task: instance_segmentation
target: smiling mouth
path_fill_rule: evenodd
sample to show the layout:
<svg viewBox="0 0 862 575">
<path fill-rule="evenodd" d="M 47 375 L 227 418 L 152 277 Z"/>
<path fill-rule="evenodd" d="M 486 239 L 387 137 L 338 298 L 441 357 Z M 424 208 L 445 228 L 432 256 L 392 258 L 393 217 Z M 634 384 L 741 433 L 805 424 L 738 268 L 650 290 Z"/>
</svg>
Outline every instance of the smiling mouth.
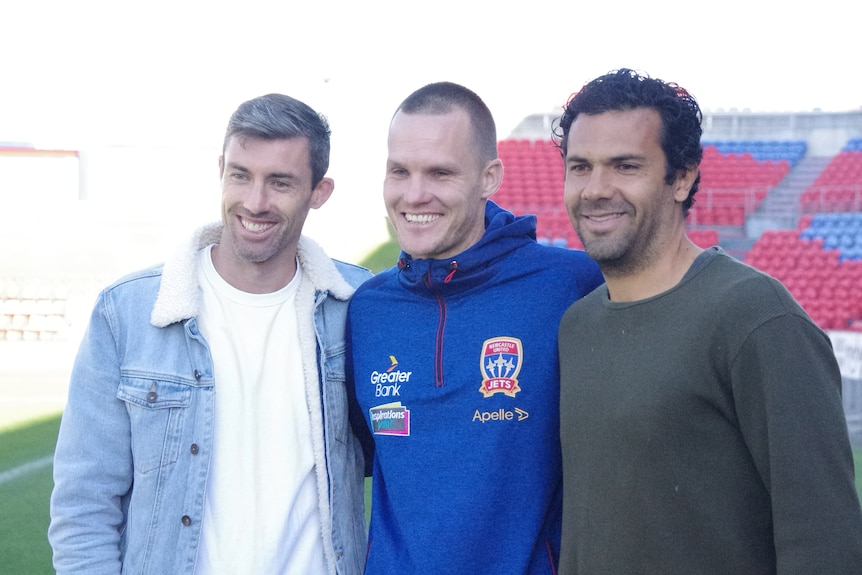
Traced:
<svg viewBox="0 0 862 575">
<path fill-rule="evenodd" d="M 239 218 L 241 224 L 244 229 L 248 231 L 257 233 L 265 231 L 269 229 L 276 224 L 270 223 L 260 223 L 252 222 L 244 218 Z"/>
<path fill-rule="evenodd" d="M 433 222 L 440 218 L 440 214 L 417 214 L 405 213 L 404 216 L 407 221 L 411 223 L 416 223 L 425 224 Z"/>
<path fill-rule="evenodd" d="M 581 215 L 583 218 L 596 222 L 604 222 L 612 220 L 623 216 L 622 211 L 617 213 L 597 214 L 588 215 L 586 214 Z"/>
</svg>

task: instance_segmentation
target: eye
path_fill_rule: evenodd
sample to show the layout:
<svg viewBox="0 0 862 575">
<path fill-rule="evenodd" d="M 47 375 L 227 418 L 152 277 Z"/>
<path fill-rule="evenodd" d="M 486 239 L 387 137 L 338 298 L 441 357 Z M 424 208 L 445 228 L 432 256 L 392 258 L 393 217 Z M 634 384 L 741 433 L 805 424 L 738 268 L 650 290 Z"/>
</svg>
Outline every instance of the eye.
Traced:
<svg viewBox="0 0 862 575">
<path fill-rule="evenodd" d="M 586 173 L 590 167 L 586 164 L 582 163 L 573 163 L 569 165 L 568 171 L 577 174 Z"/>
<path fill-rule="evenodd" d="M 292 187 L 290 182 L 283 180 L 272 180 L 271 185 L 275 190 L 280 191 L 287 191 Z"/>
<path fill-rule="evenodd" d="M 236 181 L 246 181 L 248 178 L 248 174 L 247 174 L 243 172 L 232 172 L 228 175 L 230 179 Z"/>
</svg>

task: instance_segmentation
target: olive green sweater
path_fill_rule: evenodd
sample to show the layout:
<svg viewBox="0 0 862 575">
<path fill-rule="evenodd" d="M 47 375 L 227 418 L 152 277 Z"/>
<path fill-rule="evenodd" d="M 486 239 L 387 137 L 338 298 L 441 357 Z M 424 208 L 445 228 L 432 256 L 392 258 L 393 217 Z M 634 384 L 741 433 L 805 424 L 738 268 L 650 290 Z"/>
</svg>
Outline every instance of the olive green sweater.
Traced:
<svg viewBox="0 0 862 575">
<path fill-rule="evenodd" d="M 571 306 L 562 320 L 559 335 L 561 370 L 561 432 L 564 472 L 564 509 L 560 575 L 691 574 L 862 574 L 862 515 L 854 485 L 853 463 L 842 406 L 840 373 L 828 338 L 809 318 L 779 282 L 713 248 L 700 255 L 679 285 L 656 297 L 629 303 L 610 303 L 605 285 Z"/>
</svg>

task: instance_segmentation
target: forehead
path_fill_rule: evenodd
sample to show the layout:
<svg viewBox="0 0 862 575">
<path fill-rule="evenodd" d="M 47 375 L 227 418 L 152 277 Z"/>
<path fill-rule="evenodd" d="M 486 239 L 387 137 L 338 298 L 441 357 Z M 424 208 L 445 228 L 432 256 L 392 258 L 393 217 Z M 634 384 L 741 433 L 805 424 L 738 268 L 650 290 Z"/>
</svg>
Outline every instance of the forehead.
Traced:
<svg viewBox="0 0 862 575">
<path fill-rule="evenodd" d="M 238 135 L 230 138 L 225 149 L 224 158 L 226 163 L 238 163 L 249 169 L 254 167 L 269 168 L 280 165 L 283 169 L 289 167 L 291 171 L 310 170 L 310 152 L 308 138 L 300 137 L 285 139 L 269 139 Z"/>
<path fill-rule="evenodd" d="M 448 157 L 454 159 L 465 160 L 465 154 L 472 158 L 475 154 L 472 135 L 472 125 L 468 114 L 460 108 L 456 108 L 444 114 L 428 114 L 424 113 L 406 114 L 400 111 L 393 117 L 389 130 L 388 147 L 390 160 L 402 161 Z"/>
<path fill-rule="evenodd" d="M 570 128 L 567 140 L 567 155 L 595 155 L 637 153 L 656 150 L 661 151 L 661 134 L 662 124 L 660 114 L 652 108 L 637 108 L 623 111 L 611 111 L 593 115 L 583 114 L 578 115 Z"/>
</svg>

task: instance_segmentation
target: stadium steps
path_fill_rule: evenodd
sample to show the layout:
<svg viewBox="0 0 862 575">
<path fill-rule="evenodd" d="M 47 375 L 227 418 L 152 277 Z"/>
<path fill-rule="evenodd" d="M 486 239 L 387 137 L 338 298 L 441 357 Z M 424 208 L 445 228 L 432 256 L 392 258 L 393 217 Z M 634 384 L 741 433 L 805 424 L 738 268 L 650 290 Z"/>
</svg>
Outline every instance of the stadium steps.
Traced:
<svg viewBox="0 0 862 575">
<path fill-rule="evenodd" d="M 730 255 L 738 259 L 743 260 L 748 252 L 754 244 L 756 240 L 754 238 L 723 235 L 720 239 L 719 245 Z"/>
<path fill-rule="evenodd" d="M 800 198 L 803 192 L 811 185 L 830 162 L 831 157 L 809 156 L 802 159 L 777 186 L 773 188 L 754 214 L 746 221 L 746 235 L 754 239 L 759 238 L 764 231 L 771 229 L 792 229 L 797 227 L 800 215 Z"/>
</svg>

